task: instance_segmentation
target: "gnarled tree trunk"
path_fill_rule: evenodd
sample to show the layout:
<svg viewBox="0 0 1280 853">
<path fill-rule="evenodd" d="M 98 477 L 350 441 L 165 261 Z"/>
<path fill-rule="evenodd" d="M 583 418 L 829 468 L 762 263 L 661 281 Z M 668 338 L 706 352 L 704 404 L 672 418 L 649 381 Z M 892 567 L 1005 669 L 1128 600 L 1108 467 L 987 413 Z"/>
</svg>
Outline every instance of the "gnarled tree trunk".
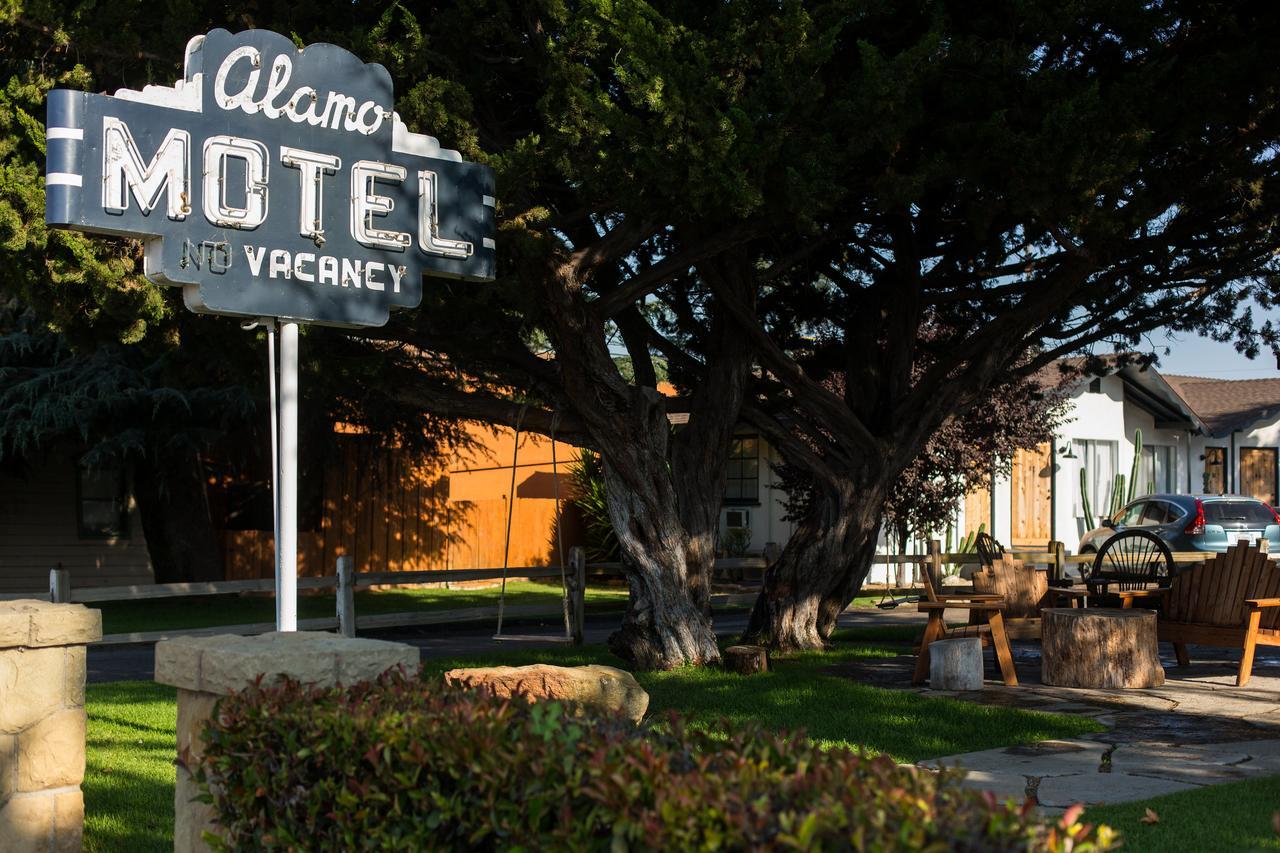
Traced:
<svg viewBox="0 0 1280 853">
<path fill-rule="evenodd" d="M 839 615 L 856 595 L 871 568 L 881 524 L 883 500 L 879 489 L 856 490 L 851 484 L 833 493 L 818 494 L 786 545 L 778 561 L 766 571 L 763 585 L 742 640 L 782 651 L 823 648 L 832 635 Z"/>
<path fill-rule="evenodd" d="M 603 331 L 603 320 L 562 280 L 550 286 L 550 312 L 564 392 L 602 454 L 609 512 L 617 535 L 630 592 L 629 606 L 620 629 L 609 638 L 610 650 L 641 669 L 661 669 L 718 662 L 719 653 L 710 613 L 710 576 L 714 560 L 726 460 L 748 379 L 753 354 L 731 323 L 716 321 L 711 333 L 720 346 L 694 390 L 688 426 L 673 440 L 666 399 L 657 390 L 651 364 L 645 367 L 646 338 L 635 341 L 637 385 L 622 379 Z M 736 287 L 750 291 L 751 266 L 743 256 L 716 268 L 715 274 L 733 279 Z M 624 311 L 617 321 L 626 338 L 634 318 Z"/>
<path fill-rule="evenodd" d="M 724 496 L 727 460 L 750 380 L 754 354 L 749 341 L 719 309 L 711 319 L 710 350 L 715 354 L 708 362 L 692 394 L 688 425 L 674 436 L 671 463 L 681 522 L 687 537 L 686 562 L 690 592 L 701 611 L 710 617 L 711 585 Z M 753 272 L 749 257 L 740 252 L 733 252 L 699 266 L 703 273 L 751 307 L 755 304 Z"/>
<path fill-rule="evenodd" d="M 665 451 L 669 436 L 664 405 L 656 391 L 640 389 L 636 406 L 649 409 L 654 428 L 630 447 L 604 448 L 604 473 L 609 510 L 622 553 L 631 598 L 621 628 L 609 638 L 610 649 L 624 659 L 643 669 L 667 669 L 687 663 L 699 665 L 720 659 L 711 620 L 696 597 L 697 575 L 690 573 L 689 553 L 690 539 L 680 520 L 674 486 Z"/>
</svg>

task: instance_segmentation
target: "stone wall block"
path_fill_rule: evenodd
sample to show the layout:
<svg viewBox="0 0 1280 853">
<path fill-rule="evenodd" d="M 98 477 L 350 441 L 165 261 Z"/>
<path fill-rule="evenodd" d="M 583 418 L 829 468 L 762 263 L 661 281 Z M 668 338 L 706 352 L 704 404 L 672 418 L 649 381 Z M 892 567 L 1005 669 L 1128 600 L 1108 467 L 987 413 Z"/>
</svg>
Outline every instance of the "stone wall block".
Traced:
<svg viewBox="0 0 1280 853">
<path fill-rule="evenodd" d="M 58 647 L 42 648 L 14 648 L 0 650 L 0 734 L 20 732 L 63 705 L 65 696 L 65 651 Z"/>
<path fill-rule="evenodd" d="M 216 830 L 214 806 L 195 800 L 202 793 L 187 768 L 179 766 L 176 773 L 175 800 L 174 851 L 206 851 L 211 849 L 203 839 L 203 832 Z"/>
<path fill-rule="evenodd" d="M 64 647 L 65 693 L 64 703 L 69 707 L 83 707 L 85 698 L 85 686 L 87 678 L 87 650 L 85 646 L 77 645 Z"/>
<path fill-rule="evenodd" d="M 49 853 L 55 841 L 55 798 L 46 794 L 15 795 L 0 809 L 0 835 L 5 853 Z"/>
<path fill-rule="evenodd" d="M 10 610 L 0 611 L 0 648 L 26 646 L 30 644 L 30 612 L 25 610 Z"/>
<path fill-rule="evenodd" d="M 328 684 L 333 682 L 333 656 L 301 653 L 295 650 L 281 650 L 281 654 L 268 657 L 237 649 L 226 649 L 216 654 L 206 653 L 202 658 L 201 683 L 212 692 L 221 694 L 244 688 L 253 683 L 259 675 L 263 675 L 263 683 L 269 685 L 278 680 L 280 676 L 287 676 L 305 683 Z"/>
<path fill-rule="evenodd" d="M 159 683 L 166 684 L 189 690 L 200 690 L 202 644 L 193 641 L 199 638 L 183 637 L 157 643 L 155 647 L 155 680 Z"/>
<path fill-rule="evenodd" d="M 228 635 L 177 638 L 156 644 L 155 681 L 177 687 L 177 754 L 174 801 L 175 809 L 174 851 L 204 851 L 209 849 L 202 839 L 203 832 L 218 832 L 212 807 L 194 800 L 200 790 L 191 777 L 203 754 L 202 733 L 220 698 L 253 685 L 260 678 L 268 685 L 283 677 L 322 687 L 368 681 L 399 665 L 415 671 L 420 657 L 417 649 L 403 644 L 341 636 L 320 632 L 288 632 L 246 637 Z"/>
<path fill-rule="evenodd" d="M 79 787 L 85 773 L 86 717 L 83 707 L 87 643 L 101 638 L 101 614 L 82 605 L 58 604 L 35 600 L 0 601 L 0 851 L 7 853 L 81 851 L 83 840 L 84 799 Z"/>
<path fill-rule="evenodd" d="M 0 807 L 17 788 L 17 735 L 0 735 Z"/>
<path fill-rule="evenodd" d="M 54 795 L 55 831 L 53 850 L 57 853 L 80 853 L 83 845 L 84 804 L 82 791 L 76 790 L 60 792 Z"/>
<path fill-rule="evenodd" d="M 83 708 L 61 710 L 48 716 L 18 735 L 18 791 L 29 792 L 68 786 L 77 786 L 82 782 L 85 770 L 86 714 Z"/>
<path fill-rule="evenodd" d="M 203 754 L 202 731 L 213 713 L 213 709 L 219 697 L 215 694 L 185 690 L 179 687 L 177 702 L 177 753 L 180 761 L 199 761 Z"/>
<path fill-rule="evenodd" d="M 421 655 L 415 647 L 404 646 L 400 654 L 389 660 L 386 651 L 381 649 L 358 651 L 345 651 L 337 655 L 336 676 L 338 683 L 348 685 L 374 680 L 389 669 L 399 667 L 411 674 L 417 671 Z"/>
<path fill-rule="evenodd" d="M 43 646 L 81 644 L 100 640 L 102 636 L 101 625 L 101 611 L 76 604 L 48 605 L 34 612 L 31 619 L 32 646 Z"/>
</svg>

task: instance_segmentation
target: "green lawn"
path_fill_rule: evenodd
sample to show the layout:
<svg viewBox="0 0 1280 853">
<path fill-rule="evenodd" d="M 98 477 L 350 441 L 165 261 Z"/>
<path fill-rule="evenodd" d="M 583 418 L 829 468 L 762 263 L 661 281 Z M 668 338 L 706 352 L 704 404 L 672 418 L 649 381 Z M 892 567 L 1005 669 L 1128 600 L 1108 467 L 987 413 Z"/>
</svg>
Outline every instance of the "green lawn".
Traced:
<svg viewBox="0 0 1280 853">
<path fill-rule="evenodd" d="M 1126 839 L 1124 850 L 1170 853 L 1174 851 L 1227 851 L 1280 850 L 1280 838 L 1272 827 L 1273 815 L 1280 811 L 1280 775 L 1267 778 L 1215 786 L 1163 796 L 1144 801 L 1097 807 L 1089 810 L 1085 819 L 1094 822 L 1105 823 L 1121 831 Z M 1148 808 L 1156 813 L 1158 821 L 1149 825 L 1141 822 Z"/>
<path fill-rule="evenodd" d="M 88 685 L 85 696 L 88 715 L 86 775 L 83 786 L 86 801 L 85 851 L 119 853 L 123 851 L 172 851 L 174 771 L 176 736 L 175 689 L 150 682 L 124 682 Z"/>
<path fill-rule="evenodd" d="M 704 726 L 723 716 L 734 721 L 754 719 L 773 729 L 803 729 L 824 744 L 858 745 L 908 761 L 1009 744 L 1084 735 L 1099 729 L 1091 719 L 999 708 L 872 687 L 824 673 L 827 668 L 843 662 L 898 653 L 902 647 L 885 644 L 910 639 L 915 627 L 841 632 L 836 651 L 801 655 L 778 661 L 774 672 L 747 678 L 714 670 L 685 669 L 664 673 L 640 673 L 637 677 L 651 696 L 651 713 L 679 710 Z M 175 737 L 174 691 L 147 681 L 88 686 L 86 699 L 89 720 L 86 780 L 86 849 L 90 851 L 159 851 L 172 849 L 171 835 Z M 542 662 L 567 664 L 620 663 L 601 646 L 545 649 L 515 648 L 496 654 L 427 662 L 429 675 L 459 665 Z"/>
<path fill-rule="evenodd" d="M 241 624 L 269 623 L 275 620 L 274 599 L 263 596 L 217 595 L 138 601 L 112 601 L 88 605 L 103 611 L 103 634 L 128 633 Z M 499 587 L 451 589 L 417 587 L 388 590 L 367 590 L 356 593 L 356 613 L 362 615 L 407 612 L 428 612 L 498 605 Z M 540 605 L 556 606 L 562 601 L 559 584 L 528 581 L 508 582 L 506 597 L 507 606 Z M 333 590 L 326 590 L 322 595 L 301 594 L 298 599 L 299 619 L 332 617 L 336 614 Z M 627 595 L 626 587 L 593 586 L 588 588 L 586 598 L 588 610 L 610 609 L 624 606 Z"/>
<path fill-rule="evenodd" d="M 803 729 L 822 744 L 862 747 L 906 761 L 1046 739 L 1084 736 L 1100 728 L 1092 719 L 992 707 L 867 686 L 826 672 L 840 663 L 897 654 L 916 631 L 915 626 L 841 631 L 835 651 L 778 659 L 773 672 L 748 678 L 709 669 L 637 674 L 638 679 L 651 696 L 651 715 L 676 710 L 705 726 L 722 717 L 733 721 L 756 720 L 773 729 Z M 88 686 L 88 747 L 86 779 L 86 851 L 166 851 L 171 849 L 175 713 L 174 690 L 145 681 Z M 1280 776 L 1267 779 L 1201 789 L 1145 801 L 1091 809 L 1085 819 L 1109 824 L 1126 834 L 1126 851 L 1280 850 L 1280 840 L 1270 828 L 1271 815 L 1280 808 Z M 456 666 L 503 663 L 619 664 L 603 647 L 512 649 L 500 653 L 426 662 L 428 675 Z M 1156 811 L 1160 822 L 1148 825 L 1139 822 L 1148 807 Z"/>
<path fill-rule="evenodd" d="M 824 672 L 844 662 L 901 654 L 902 647 L 885 643 L 908 642 L 918 633 L 917 625 L 886 628 L 846 629 L 836 633 L 837 645 L 833 651 L 792 656 L 778 661 L 774 671 L 746 678 L 717 669 L 684 669 L 661 673 L 636 673 L 637 679 L 651 696 L 650 715 L 677 711 L 705 725 L 723 717 L 735 722 L 755 720 L 772 729 L 801 729 L 822 744 L 865 748 L 903 762 L 1047 739 L 1077 737 L 1102 730 L 1101 726 L 1089 718 L 1036 713 L 944 698 L 928 698 L 905 691 L 877 688 Z M 453 660 L 424 661 L 425 672 L 440 672 L 458 666 L 547 662 L 577 665 L 593 663 L 620 664 L 601 646 L 576 649 L 516 649 Z"/>
</svg>

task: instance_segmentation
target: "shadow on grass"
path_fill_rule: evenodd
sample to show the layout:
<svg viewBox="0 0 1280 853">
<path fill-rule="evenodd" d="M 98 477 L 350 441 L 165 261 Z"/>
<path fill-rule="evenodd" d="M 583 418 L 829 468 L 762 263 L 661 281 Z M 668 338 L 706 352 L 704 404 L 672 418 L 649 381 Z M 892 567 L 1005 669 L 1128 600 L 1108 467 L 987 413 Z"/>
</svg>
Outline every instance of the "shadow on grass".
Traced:
<svg viewBox="0 0 1280 853">
<path fill-rule="evenodd" d="M 176 711 L 174 689 L 149 682 L 118 682 L 89 685 L 86 690 L 88 725 L 86 773 L 83 787 L 85 796 L 85 849 L 89 851 L 172 851 Z"/>
<path fill-rule="evenodd" d="M 674 710 L 698 725 L 712 728 L 720 718 L 738 724 L 753 720 L 772 730 L 803 730 L 820 744 L 885 753 L 902 762 L 1051 739 L 1072 738 L 1103 730 L 1093 719 L 990 706 L 871 686 L 827 674 L 826 668 L 856 659 L 894 657 L 920 630 L 915 625 L 849 629 L 838 632 L 832 650 L 775 657 L 770 672 L 744 677 L 715 668 L 681 668 L 667 672 L 636 673 L 637 680 L 650 693 L 650 718 Z M 595 663 L 622 666 L 603 646 L 591 646 L 578 649 L 519 649 L 425 664 L 424 673 L 438 673 L 456 666 L 519 665 L 540 662 L 571 666 Z"/>
</svg>

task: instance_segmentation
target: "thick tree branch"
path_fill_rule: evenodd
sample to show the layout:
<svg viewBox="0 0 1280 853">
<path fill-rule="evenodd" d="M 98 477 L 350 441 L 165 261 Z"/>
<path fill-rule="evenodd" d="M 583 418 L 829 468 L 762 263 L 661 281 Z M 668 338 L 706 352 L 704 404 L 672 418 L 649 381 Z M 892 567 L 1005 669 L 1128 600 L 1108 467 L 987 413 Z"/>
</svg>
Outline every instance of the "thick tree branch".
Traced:
<svg viewBox="0 0 1280 853">
<path fill-rule="evenodd" d="M 628 278 L 622 285 L 598 298 L 591 305 L 599 317 L 603 319 L 613 316 L 625 307 L 638 301 L 674 277 L 688 271 L 702 261 L 749 240 L 762 231 L 763 226 L 758 223 L 742 223 L 720 230 L 711 236 L 694 242 L 689 246 Z"/>
<path fill-rule="evenodd" d="M 878 452 L 879 442 L 861 421 L 845 405 L 842 399 L 807 376 L 803 369 L 775 343 L 771 336 L 761 328 L 752 312 L 727 290 L 715 288 L 716 298 L 756 347 L 758 358 L 799 398 L 807 403 L 816 415 L 820 413 L 829 424 L 832 431 L 847 434 L 852 441 L 863 446 L 867 452 Z"/>
</svg>

